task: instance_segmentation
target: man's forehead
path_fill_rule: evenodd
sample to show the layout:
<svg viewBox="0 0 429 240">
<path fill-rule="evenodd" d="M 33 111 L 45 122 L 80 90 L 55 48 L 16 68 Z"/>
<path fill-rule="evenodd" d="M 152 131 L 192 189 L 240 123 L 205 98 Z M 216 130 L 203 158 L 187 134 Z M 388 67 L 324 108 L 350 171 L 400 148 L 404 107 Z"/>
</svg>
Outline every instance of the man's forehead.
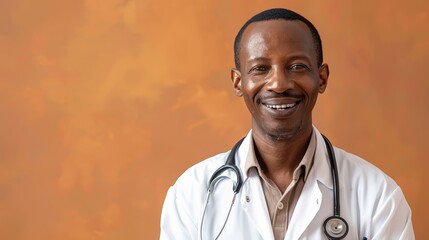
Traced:
<svg viewBox="0 0 429 240">
<path fill-rule="evenodd" d="M 304 42 L 313 45 L 313 40 L 311 32 L 307 26 L 302 22 L 298 20 L 293 20 L 275 19 L 273 20 L 258 21 L 252 23 L 247 27 L 243 33 L 243 36 L 241 40 L 240 47 L 246 46 L 247 48 L 262 47 L 268 38 L 271 41 L 280 41 L 286 39 L 290 42 Z"/>
<path fill-rule="evenodd" d="M 266 20 L 253 22 L 249 24 L 243 33 L 242 41 L 245 38 L 251 38 L 254 36 L 252 35 L 261 36 L 264 34 L 280 34 L 284 33 L 289 30 L 292 30 L 306 32 L 309 34 L 307 35 L 311 40 L 311 32 L 309 28 L 302 21 L 298 20 L 273 19 L 270 20 Z"/>
</svg>

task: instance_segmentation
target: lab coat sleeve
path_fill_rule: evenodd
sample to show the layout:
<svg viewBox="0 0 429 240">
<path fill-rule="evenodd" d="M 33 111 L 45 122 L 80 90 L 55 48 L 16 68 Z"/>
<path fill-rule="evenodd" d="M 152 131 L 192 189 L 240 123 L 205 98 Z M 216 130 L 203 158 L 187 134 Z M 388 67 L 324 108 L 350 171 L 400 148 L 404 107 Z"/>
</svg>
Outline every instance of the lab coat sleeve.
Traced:
<svg viewBox="0 0 429 240">
<path fill-rule="evenodd" d="M 188 209 L 184 204 L 183 200 L 178 195 L 176 191 L 176 187 L 174 186 L 168 190 L 164 203 L 161 216 L 161 225 L 160 240 L 187 240 L 196 239 L 195 236 L 198 230 L 197 226 L 194 223 L 190 215 L 186 210 Z"/>
<path fill-rule="evenodd" d="M 412 225 L 411 216 L 411 211 L 400 188 L 398 186 L 388 197 L 385 202 L 381 202 L 373 218 L 373 238 L 369 239 L 387 239 L 410 240 L 414 240 L 415 238 Z"/>
</svg>

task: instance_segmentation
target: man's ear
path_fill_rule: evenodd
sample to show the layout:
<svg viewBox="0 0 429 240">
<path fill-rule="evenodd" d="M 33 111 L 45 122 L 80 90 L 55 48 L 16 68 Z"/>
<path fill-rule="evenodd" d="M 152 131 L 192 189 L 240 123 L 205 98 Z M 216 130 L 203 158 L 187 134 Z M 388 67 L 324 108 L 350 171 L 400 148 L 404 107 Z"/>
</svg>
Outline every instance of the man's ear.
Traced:
<svg viewBox="0 0 429 240">
<path fill-rule="evenodd" d="M 324 92 L 326 89 L 328 81 L 329 75 L 329 66 L 326 64 L 322 64 L 320 68 L 319 69 L 319 93 L 324 93 Z"/>
<path fill-rule="evenodd" d="M 234 68 L 232 69 L 231 70 L 231 77 L 233 88 L 235 92 L 235 94 L 239 97 L 243 96 L 243 93 L 241 89 L 241 75 L 240 71 Z"/>
</svg>

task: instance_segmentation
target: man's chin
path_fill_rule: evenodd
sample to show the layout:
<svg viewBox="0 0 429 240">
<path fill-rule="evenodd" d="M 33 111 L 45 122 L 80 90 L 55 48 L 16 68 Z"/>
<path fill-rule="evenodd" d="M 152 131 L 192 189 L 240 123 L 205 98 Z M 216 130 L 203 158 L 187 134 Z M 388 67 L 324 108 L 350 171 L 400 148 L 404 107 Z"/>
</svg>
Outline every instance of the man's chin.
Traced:
<svg viewBox="0 0 429 240">
<path fill-rule="evenodd" d="M 297 134 L 295 133 L 297 132 L 283 132 L 279 133 L 267 133 L 267 136 L 274 141 L 283 141 L 290 140 L 294 139 Z"/>
<path fill-rule="evenodd" d="M 270 129 L 270 130 L 265 132 L 266 135 L 271 139 L 275 141 L 289 140 L 294 139 L 299 132 L 300 132 L 299 128 L 295 129 L 286 129 L 282 128 L 284 129 Z"/>
<path fill-rule="evenodd" d="M 265 133 L 268 137 L 274 141 L 288 141 L 293 140 L 305 133 L 303 124 L 299 124 L 298 126 L 285 128 L 284 126 L 280 127 L 270 128 L 272 129 L 266 129 Z"/>
</svg>

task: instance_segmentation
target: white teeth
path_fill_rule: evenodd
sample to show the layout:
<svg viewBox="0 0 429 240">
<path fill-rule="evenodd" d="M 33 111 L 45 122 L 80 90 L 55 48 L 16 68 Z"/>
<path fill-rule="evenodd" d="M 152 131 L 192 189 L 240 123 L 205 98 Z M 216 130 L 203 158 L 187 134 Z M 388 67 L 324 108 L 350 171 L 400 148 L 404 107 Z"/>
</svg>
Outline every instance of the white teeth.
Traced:
<svg viewBox="0 0 429 240">
<path fill-rule="evenodd" d="M 277 109 L 277 110 L 281 109 L 285 109 L 294 107 L 296 104 L 297 103 L 293 103 L 289 104 L 285 104 L 277 105 L 272 105 L 266 104 L 267 107 L 273 109 Z"/>
</svg>

